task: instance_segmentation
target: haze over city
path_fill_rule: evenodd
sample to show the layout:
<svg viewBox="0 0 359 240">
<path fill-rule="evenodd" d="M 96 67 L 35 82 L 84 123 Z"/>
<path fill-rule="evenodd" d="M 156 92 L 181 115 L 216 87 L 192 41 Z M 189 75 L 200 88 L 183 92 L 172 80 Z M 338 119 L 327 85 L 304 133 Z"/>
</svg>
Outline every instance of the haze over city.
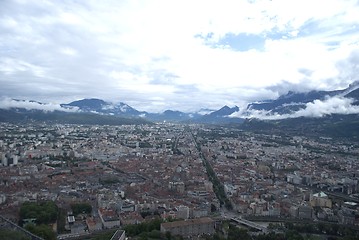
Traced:
<svg viewBox="0 0 359 240">
<path fill-rule="evenodd" d="M 5 0 L 0 2 L 0 96 L 4 99 L 30 99 L 55 104 L 64 103 L 84 98 L 98 98 L 113 102 L 125 102 L 139 110 L 157 112 L 169 109 L 192 111 L 202 108 L 218 109 L 224 105 L 235 106 L 244 106 L 249 102 L 275 98 L 290 91 L 328 90 L 343 89 L 358 79 L 359 45 L 359 1 L 326 0 L 308 1 L 265 0 L 261 1 L 28 1 L 24 0 L 12 1 Z"/>
</svg>

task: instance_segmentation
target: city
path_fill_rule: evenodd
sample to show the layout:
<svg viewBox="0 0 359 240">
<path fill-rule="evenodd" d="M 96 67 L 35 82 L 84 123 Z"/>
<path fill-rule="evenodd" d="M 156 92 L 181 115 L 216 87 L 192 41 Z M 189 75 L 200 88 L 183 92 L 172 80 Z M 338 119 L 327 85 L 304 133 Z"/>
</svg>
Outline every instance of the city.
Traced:
<svg viewBox="0 0 359 240">
<path fill-rule="evenodd" d="M 359 165 L 357 158 L 359 151 L 358 143 L 324 137 L 312 138 L 301 136 L 261 134 L 245 131 L 231 126 L 191 125 L 168 123 L 114 126 L 29 123 L 25 125 L 0 123 L 0 154 L 2 166 L 0 170 L 0 215 L 13 222 L 23 224 L 31 219 L 21 218 L 21 208 L 25 203 L 54 202 L 61 213 L 52 227 L 58 238 L 64 239 L 85 236 L 108 229 L 121 229 L 125 226 L 161 219 L 162 223 L 175 220 L 190 221 L 204 221 L 211 226 L 206 231 L 212 235 L 223 222 L 236 219 L 251 231 L 256 228 L 268 232 L 277 223 L 299 222 L 326 223 L 349 226 L 354 230 L 358 225 L 358 181 Z M 175 227 L 161 225 L 161 231 L 171 231 L 177 235 L 187 236 L 186 230 L 175 232 Z M 74 206 L 88 205 L 90 209 L 79 213 L 74 213 Z"/>
</svg>

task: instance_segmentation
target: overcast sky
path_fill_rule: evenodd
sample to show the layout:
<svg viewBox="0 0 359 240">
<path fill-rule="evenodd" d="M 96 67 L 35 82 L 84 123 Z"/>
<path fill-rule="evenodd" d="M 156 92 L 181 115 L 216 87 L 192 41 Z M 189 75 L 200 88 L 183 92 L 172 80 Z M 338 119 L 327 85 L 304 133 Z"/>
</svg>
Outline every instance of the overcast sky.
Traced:
<svg viewBox="0 0 359 240">
<path fill-rule="evenodd" d="M 99 98 L 114 102 L 124 102 L 139 110 L 158 112 L 167 109 L 190 111 L 206 108 L 217 109 L 225 105 L 243 106 L 248 102 L 275 98 L 288 91 L 329 90 L 346 88 L 352 82 L 359 79 L 359 0 L 235 0 L 231 1 L 191 0 L 172 1 L 110 0 L 53 1 L 39 0 L 0 0 L 0 97 L 27 99 L 53 103 L 65 103 L 84 98 Z"/>
</svg>

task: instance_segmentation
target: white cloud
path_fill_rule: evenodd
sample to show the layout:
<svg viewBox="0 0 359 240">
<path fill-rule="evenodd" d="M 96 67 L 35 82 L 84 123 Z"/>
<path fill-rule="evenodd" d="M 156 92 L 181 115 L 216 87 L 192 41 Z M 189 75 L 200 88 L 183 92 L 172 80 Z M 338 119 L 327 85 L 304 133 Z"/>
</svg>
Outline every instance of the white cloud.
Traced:
<svg viewBox="0 0 359 240">
<path fill-rule="evenodd" d="M 283 114 L 273 113 L 269 111 L 261 110 L 244 110 L 240 112 L 232 114 L 231 117 L 256 118 L 266 120 L 275 120 L 291 118 L 306 117 L 312 117 L 316 118 L 334 114 L 359 114 L 359 106 L 353 104 L 354 100 L 353 99 L 336 96 L 334 97 L 328 98 L 322 101 L 320 100 L 315 100 L 306 104 L 304 108 L 298 111 L 288 114 Z"/>
<path fill-rule="evenodd" d="M 25 100 L 24 101 L 20 100 L 16 100 L 8 98 L 2 98 L 4 99 L 0 99 L 0 109 L 1 109 L 22 108 L 28 110 L 42 110 L 50 112 L 55 111 L 75 112 L 79 110 L 75 107 L 71 108 L 64 108 L 59 105 L 60 104 L 48 103 L 41 103 L 33 101 Z"/>
<path fill-rule="evenodd" d="M 44 77 L 45 75 L 45 70 L 43 67 L 32 64 L 21 60 L 9 58 L 0 58 L 0 72 L 2 72 L 6 75 L 10 75 L 15 74 L 21 72 L 28 72 L 30 76 L 31 75 L 35 76 L 36 77 Z"/>
<path fill-rule="evenodd" d="M 359 48 L 359 7 L 355 0 L 299 0 L 217 1 L 211 0 L 185 1 L 94 1 L 31 1 L 1 1 L 0 6 L 0 49 L 2 53 L 0 61 L 0 95 L 19 98 L 35 98 L 49 99 L 97 97 L 109 100 L 126 102 L 141 110 L 157 111 L 172 107 L 182 110 L 205 107 L 214 108 L 225 104 L 238 105 L 247 101 L 278 96 L 278 91 L 268 88 L 282 84 L 304 86 L 308 89 L 328 89 L 346 87 L 357 69 L 347 66 L 352 52 Z M 263 48 L 241 51 L 217 44 L 229 34 L 255 34 L 266 41 Z M 161 103 L 149 101 L 156 96 L 164 99 Z M 312 73 L 306 76 L 301 69 L 307 69 Z M 191 99 L 184 96 L 184 90 Z"/>
<path fill-rule="evenodd" d="M 359 106 L 352 105 L 353 101 L 352 99 L 342 98 L 338 97 L 334 97 L 323 101 L 317 100 L 311 103 L 307 104 L 305 109 L 299 111 L 295 114 L 296 116 L 313 117 L 321 117 L 326 115 L 335 114 L 355 114 L 359 113 Z"/>
<path fill-rule="evenodd" d="M 62 53 L 69 56 L 75 56 L 79 53 L 74 49 L 69 47 L 63 47 L 65 48 L 61 48 L 60 51 Z"/>
</svg>

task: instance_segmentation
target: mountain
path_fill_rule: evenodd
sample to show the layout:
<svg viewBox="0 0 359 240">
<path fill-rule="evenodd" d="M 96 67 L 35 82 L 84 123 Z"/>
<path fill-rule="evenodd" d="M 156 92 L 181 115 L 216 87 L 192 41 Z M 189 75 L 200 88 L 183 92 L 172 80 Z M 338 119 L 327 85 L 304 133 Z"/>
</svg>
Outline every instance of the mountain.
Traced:
<svg viewBox="0 0 359 240">
<path fill-rule="evenodd" d="M 167 110 L 161 113 L 146 113 L 143 117 L 151 121 L 158 122 L 171 122 L 194 123 L 218 124 L 231 123 L 238 123 L 243 121 L 242 119 L 229 117 L 231 114 L 240 110 L 237 106 L 231 108 L 227 106 L 225 106 L 218 110 L 201 109 L 197 112 L 190 113 L 186 113 L 179 111 Z"/>
<path fill-rule="evenodd" d="M 269 112 L 272 114 L 289 114 L 300 110 L 306 108 L 307 104 L 316 100 L 320 100 L 323 101 L 331 97 L 337 97 L 354 98 L 357 105 L 359 104 L 359 82 L 355 82 L 348 87 L 348 88 L 343 90 L 327 91 L 312 91 L 303 93 L 299 92 L 294 92 L 290 91 L 285 95 L 283 95 L 278 98 L 274 100 L 269 100 L 264 102 L 252 103 L 247 106 L 247 110 L 264 110 Z"/>
<path fill-rule="evenodd" d="M 217 110 L 215 110 L 206 108 L 202 108 L 194 113 L 196 113 L 196 114 L 201 116 L 212 113 L 213 112 Z"/>
<path fill-rule="evenodd" d="M 91 124 L 112 125 L 145 124 L 150 123 L 150 122 L 139 117 L 140 112 L 127 105 L 128 104 L 121 103 L 115 106 L 100 99 L 84 99 L 67 104 L 53 105 L 30 100 L 31 101 L 26 100 L 12 99 L 10 106 L 6 107 L 0 108 L 0 122 L 14 122 L 18 123 L 31 122 L 45 122 L 58 123 L 81 124 Z"/>
<path fill-rule="evenodd" d="M 227 106 L 226 106 L 222 107 L 222 108 L 218 110 L 208 114 L 207 116 L 214 117 L 225 117 L 230 115 L 234 113 L 234 112 L 238 112 L 239 111 L 239 107 L 237 106 L 231 108 Z"/>
<path fill-rule="evenodd" d="M 101 114 L 108 115 L 129 116 L 134 117 L 139 117 L 144 112 L 140 112 L 126 104 L 121 102 L 117 104 L 113 104 L 99 99 L 91 98 L 93 99 L 84 99 L 72 102 L 68 104 L 61 104 L 61 107 L 68 108 L 66 109 L 71 109 L 75 108 L 82 112 L 88 112 Z"/>
<path fill-rule="evenodd" d="M 359 103 L 359 82 L 357 82 L 357 85 L 353 86 L 351 85 L 353 90 L 352 90 L 345 94 L 346 99 L 347 98 L 351 98 L 356 100 L 354 102 L 353 105 L 357 105 L 358 107 Z M 356 87 L 358 88 L 355 88 Z"/>
<path fill-rule="evenodd" d="M 141 117 L 150 121 L 159 122 L 167 121 L 170 122 L 180 122 L 189 120 L 193 118 L 197 114 L 186 113 L 178 111 L 167 110 L 162 113 L 151 113 L 139 111 L 126 104 L 121 102 L 117 104 L 113 104 L 108 102 L 106 102 L 100 99 L 84 99 L 82 100 L 75 101 L 68 104 L 62 104 L 61 106 L 65 108 L 71 109 L 75 108 L 82 112 L 103 114 L 104 115 L 124 116 L 131 117 Z"/>
<path fill-rule="evenodd" d="M 74 101 L 66 104 L 54 105 L 34 101 L 20 100 L 12 100 L 15 104 L 11 105 L 20 107 L 13 107 L 2 110 L 2 116 L 0 117 L 0 121 L 14 121 L 19 122 L 27 120 L 65 122 L 70 124 L 72 119 L 74 123 L 87 123 L 84 121 L 80 121 L 81 117 L 86 117 L 88 121 L 87 122 L 93 122 L 95 121 L 90 119 L 96 119 L 100 122 L 105 122 L 112 121 L 109 116 L 120 118 L 129 118 L 134 119 L 141 118 L 146 121 L 159 122 L 171 122 L 194 123 L 208 123 L 215 124 L 219 123 L 236 122 L 242 121 L 237 118 L 231 118 L 228 116 L 240 109 L 237 106 L 232 108 L 225 106 L 216 111 L 207 109 L 202 109 L 198 112 L 190 113 L 180 112 L 182 111 L 167 110 L 161 113 L 151 113 L 139 111 L 128 105 L 122 102 L 115 104 L 100 99 L 92 98 Z"/>
<path fill-rule="evenodd" d="M 150 122 L 144 119 L 140 118 L 134 118 L 122 117 L 107 115 L 103 115 L 92 113 L 75 112 L 53 111 L 33 110 L 29 110 L 23 109 L 19 111 L 15 109 L 0 109 L 0 122 L 22 123 L 33 122 L 47 122 L 52 123 L 71 124 L 108 125 L 122 125 L 145 124 L 149 124 Z"/>
<path fill-rule="evenodd" d="M 281 95 L 278 99 L 270 100 L 266 102 L 252 103 L 248 105 L 247 110 L 262 110 L 271 111 L 272 113 L 285 114 L 302 109 L 307 105 L 305 104 L 317 100 L 324 100 L 327 96 L 331 97 L 341 93 L 341 91 L 312 91 L 305 93 L 297 93 L 290 91 L 285 95 Z"/>
<path fill-rule="evenodd" d="M 1 112 L 0 121 L 45 121 L 75 123 L 86 123 L 105 122 L 110 124 L 115 123 L 121 119 L 128 119 L 139 122 L 146 122 L 150 121 L 155 122 L 169 122 L 192 123 L 216 124 L 243 123 L 245 118 L 275 119 L 309 117 L 321 117 L 334 114 L 343 115 L 358 113 L 359 99 L 359 81 L 353 83 L 347 88 L 342 90 L 328 91 L 312 91 L 305 93 L 291 91 L 277 99 L 254 103 L 249 104 L 244 111 L 239 112 L 239 107 L 235 106 L 234 107 L 224 106 L 218 110 L 206 109 L 202 109 L 197 112 L 188 113 L 172 110 L 167 110 L 161 113 L 151 113 L 139 111 L 123 102 L 115 104 L 100 99 L 92 98 L 79 100 L 64 104 L 57 105 L 25 100 L 6 100 L 0 107 Z M 237 117 L 241 114 L 249 117 Z M 79 119 L 88 117 L 87 121 Z"/>
<path fill-rule="evenodd" d="M 238 127 L 242 130 L 271 135 L 273 134 L 282 136 L 289 135 L 296 136 L 301 135 L 319 138 L 320 137 L 343 138 L 353 141 L 359 142 L 359 114 L 354 114 L 342 115 L 334 114 L 332 115 L 328 115 L 321 118 L 307 118 L 303 117 L 274 120 L 247 119 Z"/>
<path fill-rule="evenodd" d="M 229 116 L 234 113 L 239 111 L 239 107 L 235 106 L 231 108 L 227 106 L 225 106 L 220 109 L 212 112 L 196 119 L 194 122 L 201 123 L 217 124 L 234 123 L 241 123 L 244 119 L 231 117 Z"/>
<path fill-rule="evenodd" d="M 158 122 L 182 122 L 189 121 L 193 119 L 197 119 L 200 115 L 195 113 L 186 113 L 179 111 L 167 110 L 162 113 L 148 113 L 144 115 L 145 118 L 151 121 Z"/>
<path fill-rule="evenodd" d="M 104 101 L 99 99 L 81 99 L 83 100 L 74 101 L 68 104 L 61 104 L 62 107 L 76 107 L 80 109 L 82 111 L 101 111 L 104 106 L 108 105 L 109 104 Z"/>
<path fill-rule="evenodd" d="M 306 93 L 297 93 L 291 92 L 274 100 L 258 103 L 249 104 L 247 108 L 247 113 L 253 110 L 262 111 L 261 119 L 257 118 L 249 118 L 239 127 L 244 130 L 258 132 L 267 134 L 296 135 L 307 135 L 313 137 L 325 136 L 328 137 L 345 138 L 350 140 L 359 142 L 359 113 L 358 109 L 359 101 L 359 82 L 355 82 L 345 89 L 333 91 L 313 91 Z M 272 120 L 265 120 L 267 116 Z"/>
</svg>

